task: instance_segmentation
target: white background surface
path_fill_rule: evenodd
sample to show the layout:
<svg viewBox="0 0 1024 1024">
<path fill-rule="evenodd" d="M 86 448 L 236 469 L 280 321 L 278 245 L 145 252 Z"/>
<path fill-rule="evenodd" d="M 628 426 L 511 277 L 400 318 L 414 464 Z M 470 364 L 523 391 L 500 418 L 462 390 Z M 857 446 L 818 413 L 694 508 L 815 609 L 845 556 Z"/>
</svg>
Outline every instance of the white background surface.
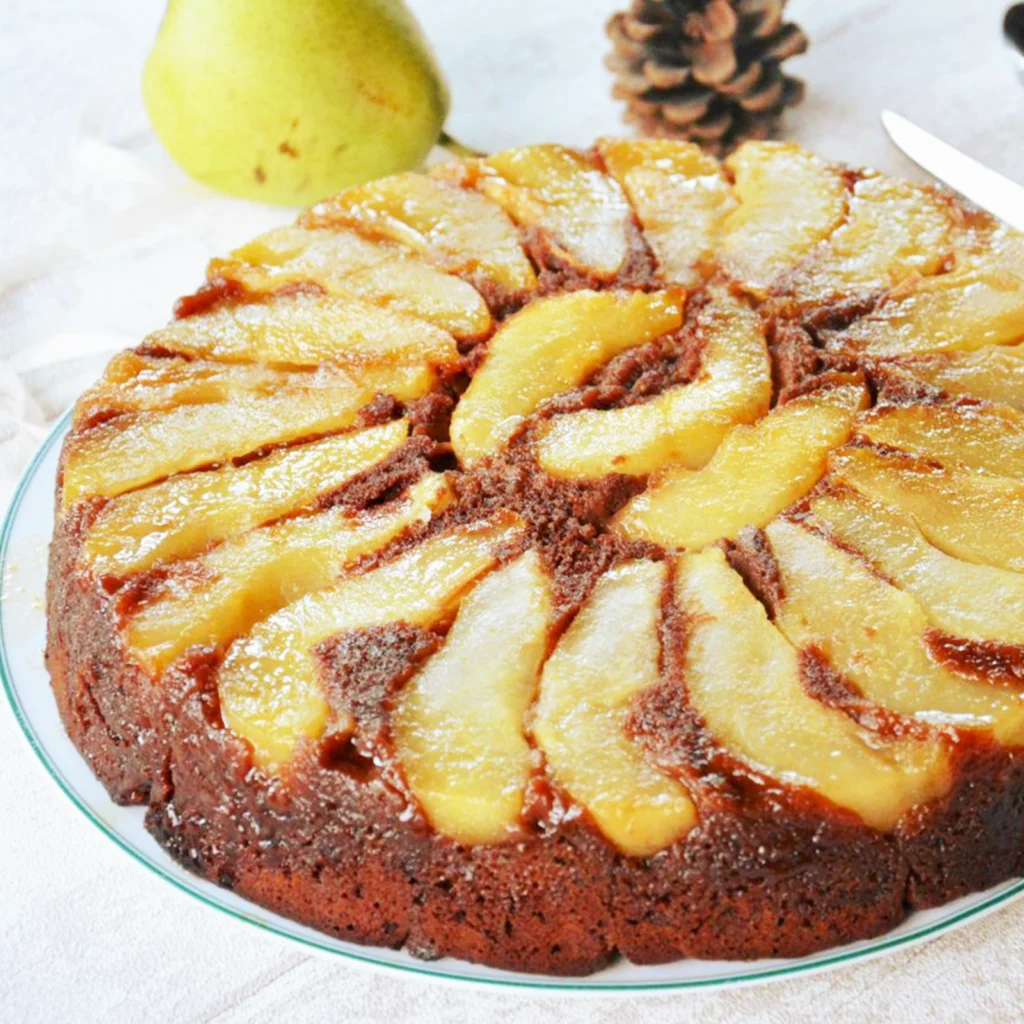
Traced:
<svg viewBox="0 0 1024 1024">
<path fill-rule="evenodd" d="M 4 705 L 0 714 L 0 1022 L 128 1021 L 523 1022 L 629 1021 L 776 1022 L 800 1020 L 995 1021 L 1020 1020 L 1024 986 L 1024 903 L 919 949 L 829 975 L 729 993 L 592 1001 L 470 990 L 375 974 L 295 948 L 208 910 L 136 867 L 77 813 L 42 772 Z M 168 163 L 149 131 L 137 92 L 141 67 L 163 8 L 157 0 L 0 0 L 0 504 L 44 428 L 99 371 L 110 350 L 132 343 L 165 320 L 175 297 L 200 282 L 205 259 L 288 217 L 287 213 L 224 200 L 188 184 Z M 787 134 L 833 157 L 898 173 L 917 173 L 886 142 L 876 119 L 880 106 L 891 106 L 1010 176 L 1024 177 L 1024 94 L 999 40 L 1002 3 L 992 0 L 792 0 L 789 12 L 812 36 L 812 52 L 790 64 L 808 83 L 808 101 L 787 116 Z M 413 0 L 449 76 L 454 98 L 451 131 L 483 149 L 550 139 L 581 143 L 620 129 L 601 59 L 607 48 L 601 27 L 615 0 Z"/>
</svg>

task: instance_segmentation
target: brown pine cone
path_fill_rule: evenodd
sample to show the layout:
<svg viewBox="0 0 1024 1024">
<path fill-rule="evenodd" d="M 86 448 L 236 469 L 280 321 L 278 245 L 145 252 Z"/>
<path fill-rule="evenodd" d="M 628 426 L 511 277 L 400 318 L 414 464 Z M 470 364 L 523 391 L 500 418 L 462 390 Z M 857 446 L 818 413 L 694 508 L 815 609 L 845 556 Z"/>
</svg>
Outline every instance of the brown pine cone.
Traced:
<svg viewBox="0 0 1024 1024">
<path fill-rule="evenodd" d="M 724 155 L 746 139 L 766 139 L 775 135 L 783 109 L 803 99 L 803 83 L 781 71 L 782 61 L 806 50 L 809 41 L 797 25 L 783 22 L 784 0 L 633 0 L 629 9 L 612 16 L 606 28 L 615 48 L 605 61 L 616 76 L 613 95 L 627 101 L 626 120 L 635 124 L 644 135 L 692 139 L 717 155 Z"/>
</svg>

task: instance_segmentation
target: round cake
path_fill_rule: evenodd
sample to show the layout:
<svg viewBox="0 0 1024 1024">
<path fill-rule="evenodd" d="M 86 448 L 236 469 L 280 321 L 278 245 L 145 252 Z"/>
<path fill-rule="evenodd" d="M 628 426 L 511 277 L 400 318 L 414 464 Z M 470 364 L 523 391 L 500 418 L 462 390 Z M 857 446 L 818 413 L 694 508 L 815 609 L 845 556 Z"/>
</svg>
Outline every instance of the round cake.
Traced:
<svg viewBox="0 0 1024 1024">
<path fill-rule="evenodd" d="M 48 666 L 67 732 L 116 801 L 146 804 L 149 831 L 187 868 L 258 903 L 340 938 L 531 972 L 585 974 L 621 955 L 640 965 L 682 958 L 791 957 L 887 931 L 907 915 L 1022 873 L 1024 818 L 1024 239 L 938 189 L 832 164 L 791 144 L 746 144 L 722 164 L 687 143 L 604 139 L 585 152 L 551 144 L 358 185 L 210 265 L 207 283 L 177 305 L 175 320 L 111 362 L 102 380 L 80 399 L 62 452 L 49 580 Z"/>
</svg>

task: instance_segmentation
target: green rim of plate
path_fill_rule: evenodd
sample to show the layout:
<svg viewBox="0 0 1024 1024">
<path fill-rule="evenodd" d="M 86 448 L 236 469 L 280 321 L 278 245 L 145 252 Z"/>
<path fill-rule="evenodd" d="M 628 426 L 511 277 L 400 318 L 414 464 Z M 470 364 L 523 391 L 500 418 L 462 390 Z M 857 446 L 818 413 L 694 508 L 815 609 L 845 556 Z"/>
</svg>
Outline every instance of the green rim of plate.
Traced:
<svg viewBox="0 0 1024 1024">
<path fill-rule="evenodd" d="M 646 992 L 735 987 L 812 972 L 855 962 L 934 937 L 971 918 L 991 911 L 1024 891 L 1024 879 L 1013 883 L 979 902 L 944 919 L 900 935 L 880 939 L 860 949 L 815 955 L 793 964 L 724 977 L 666 981 L 601 982 L 599 977 L 586 981 L 547 978 L 541 980 L 529 975 L 519 978 L 494 978 L 433 969 L 429 966 L 397 963 L 347 950 L 287 930 L 223 904 L 172 873 L 123 838 L 95 813 L 50 757 L 32 729 L 15 691 L 8 659 L 4 629 L 5 603 L 0 599 L 0 676 L 8 700 L 25 738 L 55 783 L 91 823 L 136 861 L 178 889 L 211 908 L 293 942 L 369 966 L 437 980 L 507 988 L 588 993 L 607 992 Z M 0 532 L 0 572 L 6 580 L 7 552 L 13 525 L 27 489 L 44 458 L 61 437 L 71 417 L 70 409 L 56 424 L 23 473 L 12 498 Z"/>
</svg>

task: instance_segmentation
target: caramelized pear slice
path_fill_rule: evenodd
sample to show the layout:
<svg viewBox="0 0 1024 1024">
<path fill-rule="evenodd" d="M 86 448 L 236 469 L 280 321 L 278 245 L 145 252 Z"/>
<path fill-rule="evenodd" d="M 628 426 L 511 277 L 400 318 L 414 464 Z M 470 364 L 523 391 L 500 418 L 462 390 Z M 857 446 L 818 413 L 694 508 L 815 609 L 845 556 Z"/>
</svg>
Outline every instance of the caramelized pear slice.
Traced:
<svg viewBox="0 0 1024 1024">
<path fill-rule="evenodd" d="M 111 497 L 181 472 L 222 463 L 267 447 L 346 429 L 355 424 L 360 409 L 381 392 L 390 393 L 403 402 L 422 396 L 433 386 L 434 376 L 427 367 L 393 367 L 361 369 L 357 379 L 337 371 L 307 374 L 303 385 L 293 383 L 269 395 L 208 404 L 180 406 L 165 412 L 127 413 L 72 435 L 66 446 L 63 473 L 63 495 L 65 503 L 96 494 Z"/>
<path fill-rule="evenodd" d="M 847 219 L 782 282 L 781 293 L 792 298 L 799 307 L 826 305 L 861 295 L 867 296 L 888 290 L 913 275 L 924 277 L 939 273 L 951 251 L 957 214 L 950 200 L 924 185 L 877 175 L 859 180 L 852 189 Z"/>
<path fill-rule="evenodd" d="M 484 298 L 468 282 L 454 275 L 441 273 L 424 263 L 411 260 L 395 260 L 379 264 L 354 273 L 345 281 L 345 291 L 360 296 L 380 305 L 417 317 L 449 332 L 457 339 L 475 341 L 485 338 L 493 329 L 493 321 Z"/>
<path fill-rule="evenodd" d="M 819 703 L 803 689 L 798 653 L 768 619 L 765 610 L 727 563 L 722 550 L 713 548 L 679 558 L 678 595 L 680 607 L 690 626 L 685 661 L 686 690 L 691 703 L 718 744 L 759 771 L 784 783 L 809 787 L 841 807 L 854 811 L 872 828 L 890 831 L 909 808 L 944 794 L 951 784 L 950 767 L 942 745 L 938 741 L 887 740 L 861 727 L 841 711 Z"/>
<path fill-rule="evenodd" d="M 545 399 L 576 386 L 616 354 L 677 329 L 682 321 L 682 296 L 672 292 L 642 293 L 597 292 L 584 290 L 537 300 L 503 323 L 488 345 L 487 355 L 451 418 L 451 442 L 460 461 L 467 462 L 495 452 Z"/>
<path fill-rule="evenodd" d="M 858 421 L 858 432 L 880 446 L 893 448 L 940 461 L 947 465 L 960 465 L 973 469 L 1024 480 L 1024 415 L 1010 408 L 969 404 L 926 404 L 906 406 L 879 406 Z"/>
<path fill-rule="evenodd" d="M 453 364 L 459 358 L 453 336 L 426 322 L 352 297 L 298 294 L 257 302 L 219 306 L 208 312 L 182 319 L 150 335 L 145 342 L 156 349 L 230 362 L 261 362 L 275 365 L 314 367 L 327 363 L 423 362 L 433 365 Z"/>
<path fill-rule="evenodd" d="M 886 456 L 868 449 L 846 449 L 831 456 L 831 469 L 835 478 L 886 504 L 894 505 L 912 516 L 928 541 L 947 553 L 967 561 L 1024 572 L 1024 532 L 1019 528 L 1024 519 L 1024 484 L 1004 478 L 987 476 L 956 467 L 937 467 L 928 462 L 910 457 Z"/>
<path fill-rule="evenodd" d="M 620 185 L 630 201 L 657 262 L 659 277 L 664 281 L 689 287 L 698 286 L 702 277 L 700 267 L 713 259 L 717 234 L 723 219 L 736 206 L 736 200 L 720 163 L 694 143 L 663 139 L 601 139 L 597 146 L 608 172 Z"/>
<path fill-rule="evenodd" d="M 290 382 L 301 382 L 301 375 L 290 376 L 279 370 L 255 364 L 233 364 L 169 357 L 154 357 L 128 351 L 115 356 L 108 365 L 102 378 L 79 398 L 75 406 L 73 424 L 78 427 L 99 414 L 152 411 L 172 408 L 179 405 L 211 403 L 248 395 L 267 394 Z"/>
<path fill-rule="evenodd" d="M 461 843 L 490 843 L 505 840 L 519 830 L 522 805 L 531 765 L 531 750 L 524 734 L 524 715 L 534 696 L 552 615 L 549 584 L 536 553 L 531 550 L 510 565 L 483 578 L 464 599 L 442 650 L 403 688 L 391 719 L 397 754 L 408 783 L 435 830 Z"/>
<path fill-rule="evenodd" d="M 821 334 L 829 350 L 885 357 L 935 351 L 970 350 L 1018 341 L 1024 336 L 1024 237 L 1007 230 L 982 238 L 976 250 L 961 255 L 953 271 L 928 278 L 910 280 L 899 286 L 871 313 L 854 321 L 847 329 Z"/>
<path fill-rule="evenodd" d="M 1024 575 L 991 566 L 972 564 L 950 556 L 928 543 L 910 516 L 850 491 L 815 499 L 811 506 L 816 521 L 845 546 L 863 554 L 888 579 L 915 598 L 935 627 L 952 635 L 977 640 L 1024 645 Z"/>
<path fill-rule="evenodd" d="M 674 463 L 694 470 L 706 464 L 732 426 L 757 419 L 767 411 L 771 396 L 771 375 L 762 325 L 757 314 L 723 289 L 713 289 L 711 302 L 702 312 L 698 322 L 707 340 L 700 376 L 691 383 L 673 387 L 647 402 L 611 410 L 586 410 L 554 417 L 538 444 L 538 455 L 541 466 L 556 477 L 593 478 L 612 473 L 642 475 Z"/>
<path fill-rule="evenodd" d="M 443 478 L 432 473 L 413 485 L 404 499 L 381 509 L 352 515 L 339 507 L 309 516 L 288 519 L 249 532 L 184 565 L 129 621 L 127 633 L 130 650 L 152 672 L 158 674 L 185 651 L 194 646 L 221 648 L 282 607 L 332 583 L 346 565 L 363 555 L 380 549 L 410 525 L 425 520 L 446 500 L 450 492 Z"/>
<path fill-rule="evenodd" d="M 287 448 L 241 466 L 226 466 L 213 471 L 175 476 L 157 485 L 123 495 L 105 505 L 89 528 L 82 548 L 83 558 L 94 573 L 121 577 L 150 568 L 158 563 L 190 557 L 217 543 L 306 506 L 318 496 L 332 491 L 395 451 L 407 439 L 408 422 L 394 421 L 382 425 Z"/>
<path fill-rule="evenodd" d="M 930 724 L 989 730 L 1002 742 L 1020 742 L 1024 737 L 1024 696 L 1002 686 L 977 683 L 944 667 L 930 658 L 924 637 L 930 625 L 924 610 L 910 594 L 882 580 L 856 556 L 796 524 L 780 519 L 770 524 L 766 531 L 779 568 L 784 594 L 775 620 L 794 647 L 816 646 L 842 675 L 851 681 L 869 702 Z"/>
<path fill-rule="evenodd" d="M 969 395 L 1024 411 L 1024 343 L 1020 344 L 986 348 L 973 352 L 951 352 L 905 358 L 898 361 L 899 368 L 919 380 L 932 385 L 954 395 Z"/>
<path fill-rule="evenodd" d="M 843 172 L 793 143 L 748 142 L 740 146 L 725 162 L 734 177 L 739 206 L 727 215 L 722 226 L 721 259 L 736 278 L 755 292 L 764 293 L 778 275 L 792 268 L 841 224 L 847 208 L 848 190 Z"/>
<path fill-rule="evenodd" d="M 385 178 L 352 188 L 311 208 L 298 221 L 306 228 L 352 227 L 368 238 L 395 241 L 442 270 L 465 278 L 487 295 L 496 295 L 499 304 L 529 296 L 537 287 L 536 275 L 520 244 L 518 230 L 498 204 L 477 193 L 428 176 L 410 173 Z"/>
<path fill-rule="evenodd" d="M 394 244 L 371 242 L 353 230 L 310 230 L 290 225 L 267 233 L 231 253 L 230 258 L 211 260 L 207 276 L 238 284 L 251 294 L 272 294 L 284 288 L 313 282 L 326 292 L 338 295 L 354 295 L 423 319 L 461 339 L 478 339 L 488 335 L 493 322 L 483 297 L 467 282 L 408 256 L 406 250 Z"/>
<path fill-rule="evenodd" d="M 258 623 L 248 635 L 235 641 L 227 651 L 218 679 L 222 715 L 228 726 L 252 745 L 255 762 L 271 771 L 286 766 L 299 740 L 320 738 L 330 718 L 314 647 L 336 635 L 399 621 L 428 629 L 451 618 L 467 588 L 496 563 L 495 551 L 520 531 L 519 520 L 511 516 L 458 526 L 434 536 L 379 567 L 363 573 L 344 576 L 334 586 L 310 593 Z M 339 732 L 355 727 L 351 720 L 336 723 Z"/>
<path fill-rule="evenodd" d="M 613 280 L 628 257 L 630 245 L 627 230 L 631 217 L 630 205 L 616 183 L 601 173 L 584 154 L 561 145 L 545 144 L 509 150 L 490 157 L 480 165 L 482 172 L 476 183 L 479 190 L 503 207 L 521 227 L 541 231 L 561 261 L 604 282 Z"/>
<path fill-rule="evenodd" d="M 655 768 L 626 734 L 625 725 L 632 697 L 658 681 L 660 611 L 666 572 L 664 564 L 632 562 L 606 572 L 544 666 L 533 723 L 533 736 L 546 757 L 554 781 L 585 807 L 603 833 L 622 853 L 637 857 L 651 856 L 685 835 L 696 822 L 695 807 L 681 784 Z"/>
<path fill-rule="evenodd" d="M 646 491 L 632 499 L 618 515 L 614 527 L 629 538 L 650 540 L 663 545 L 697 549 L 723 538 L 735 539 L 746 525 L 763 526 L 776 514 L 806 494 L 824 473 L 828 452 L 849 440 L 856 411 L 867 407 L 868 393 L 863 383 L 853 382 L 803 395 L 775 409 L 753 426 L 740 425 L 731 429 L 709 462 L 699 470 L 671 467 L 655 475 Z"/>
</svg>

